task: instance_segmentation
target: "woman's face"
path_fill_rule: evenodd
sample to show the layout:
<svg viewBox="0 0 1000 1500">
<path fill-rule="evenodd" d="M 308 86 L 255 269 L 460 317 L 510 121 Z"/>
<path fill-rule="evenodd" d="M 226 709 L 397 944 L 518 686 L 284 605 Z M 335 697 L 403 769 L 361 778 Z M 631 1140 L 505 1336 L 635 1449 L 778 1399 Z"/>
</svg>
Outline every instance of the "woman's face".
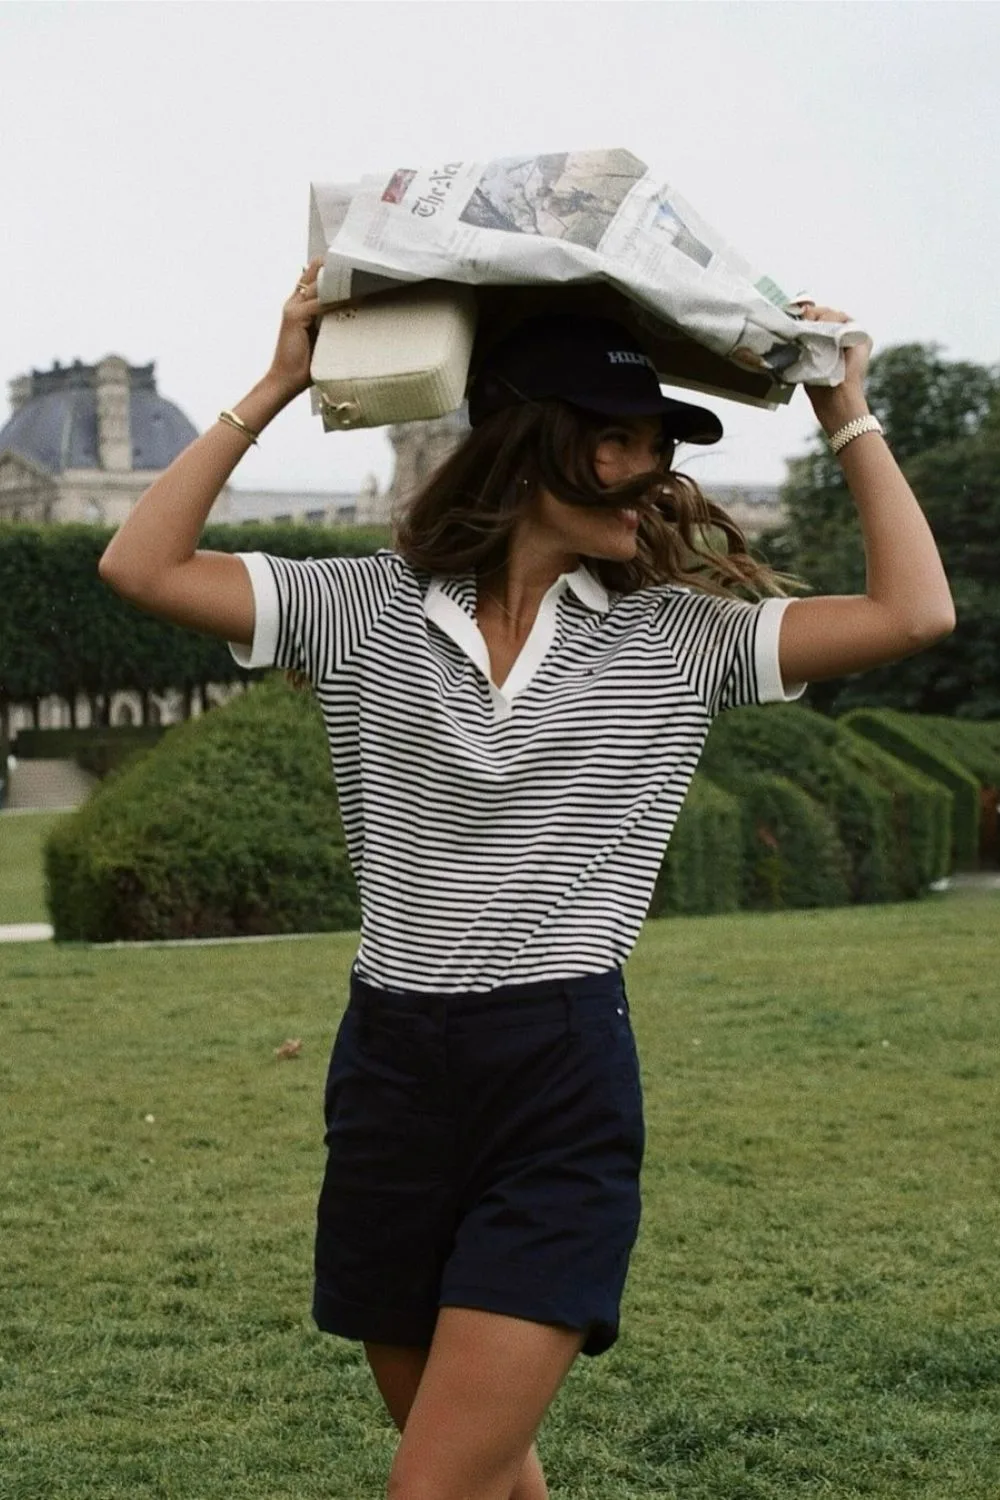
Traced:
<svg viewBox="0 0 1000 1500">
<path fill-rule="evenodd" d="M 554 546 L 558 545 L 568 552 L 592 558 L 623 562 L 630 561 L 636 553 L 639 512 L 632 508 L 595 508 L 568 504 L 543 489 L 536 498 L 533 518 L 544 530 Z M 596 476 L 601 485 L 609 487 L 665 465 L 666 457 L 662 425 L 657 418 L 613 418 L 599 431 L 594 460 Z"/>
</svg>

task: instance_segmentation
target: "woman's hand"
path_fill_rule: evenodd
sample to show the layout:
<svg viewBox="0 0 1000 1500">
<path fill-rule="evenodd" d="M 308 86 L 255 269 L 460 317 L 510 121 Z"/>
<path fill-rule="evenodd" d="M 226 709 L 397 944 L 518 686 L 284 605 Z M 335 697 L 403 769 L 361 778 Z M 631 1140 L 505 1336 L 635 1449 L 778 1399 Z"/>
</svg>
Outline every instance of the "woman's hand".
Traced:
<svg viewBox="0 0 1000 1500">
<path fill-rule="evenodd" d="M 864 383 L 872 348 L 871 339 L 844 349 L 845 373 L 843 382 L 835 387 L 806 385 L 805 389 L 817 418 L 828 435 L 856 417 L 867 415 L 869 411 L 864 389 Z M 802 307 L 801 316 L 803 320 L 842 323 L 851 322 L 851 317 L 843 311 L 807 302 Z"/>
<path fill-rule="evenodd" d="M 277 344 L 268 374 L 267 381 L 279 390 L 284 399 L 290 400 L 309 388 L 311 358 L 318 330 L 317 319 L 321 306 L 315 290 L 323 257 L 317 257 L 305 268 L 293 292 L 284 305 Z"/>
</svg>

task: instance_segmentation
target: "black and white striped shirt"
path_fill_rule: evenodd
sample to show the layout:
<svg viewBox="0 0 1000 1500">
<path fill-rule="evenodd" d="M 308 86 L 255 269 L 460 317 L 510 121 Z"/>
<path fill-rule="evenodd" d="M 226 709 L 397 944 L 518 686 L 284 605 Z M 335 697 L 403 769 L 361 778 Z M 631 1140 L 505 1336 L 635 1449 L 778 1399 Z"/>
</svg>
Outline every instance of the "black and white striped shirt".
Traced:
<svg viewBox="0 0 1000 1500">
<path fill-rule="evenodd" d="M 428 992 L 482 991 L 502 984 L 603 972 L 625 961 L 639 932 L 665 848 L 715 714 L 730 707 L 800 697 L 806 684 L 783 687 L 778 665 L 778 629 L 787 598 L 753 604 L 663 584 L 628 595 L 610 595 L 585 567 L 559 578 L 544 597 L 531 633 L 502 688 L 491 683 L 488 650 L 476 623 L 475 576 L 427 578 L 389 550 L 370 558 L 299 561 L 241 553 L 253 585 L 257 616 L 253 645 L 230 648 L 242 666 L 297 668 L 311 679 L 325 719 L 347 842 L 363 905 L 357 972 L 374 985 Z"/>
</svg>

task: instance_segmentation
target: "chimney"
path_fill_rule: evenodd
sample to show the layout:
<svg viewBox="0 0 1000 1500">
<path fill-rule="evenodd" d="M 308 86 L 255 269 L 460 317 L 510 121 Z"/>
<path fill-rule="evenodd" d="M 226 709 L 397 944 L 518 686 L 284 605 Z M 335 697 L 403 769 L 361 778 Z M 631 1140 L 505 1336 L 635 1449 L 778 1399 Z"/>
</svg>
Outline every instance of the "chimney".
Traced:
<svg viewBox="0 0 1000 1500">
<path fill-rule="evenodd" d="M 120 472 L 132 470 L 132 449 L 130 427 L 130 390 L 129 367 L 126 361 L 119 356 L 109 355 L 97 364 L 97 403 L 99 460 L 103 469 Z"/>
<path fill-rule="evenodd" d="M 10 381 L 8 387 L 10 409 L 12 414 L 17 411 L 29 401 L 33 394 L 33 378 L 31 374 L 14 377 Z"/>
</svg>

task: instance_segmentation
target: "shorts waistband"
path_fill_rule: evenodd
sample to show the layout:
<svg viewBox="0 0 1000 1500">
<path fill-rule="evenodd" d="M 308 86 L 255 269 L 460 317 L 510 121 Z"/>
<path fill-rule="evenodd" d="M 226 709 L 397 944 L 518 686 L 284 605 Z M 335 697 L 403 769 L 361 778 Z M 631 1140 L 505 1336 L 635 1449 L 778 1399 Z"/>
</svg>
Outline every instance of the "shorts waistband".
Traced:
<svg viewBox="0 0 1000 1500">
<path fill-rule="evenodd" d="M 375 986 L 364 980 L 352 969 L 350 979 L 351 999 L 353 1003 L 391 1009 L 399 1005 L 411 1011 L 440 1014 L 442 1010 L 473 1014 L 512 1004 L 527 1005 L 555 1000 L 571 1000 L 599 994 L 623 993 L 623 975 L 620 966 L 601 973 L 505 985 L 484 991 L 440 992 L 412 991 Z"/>
</svg>

